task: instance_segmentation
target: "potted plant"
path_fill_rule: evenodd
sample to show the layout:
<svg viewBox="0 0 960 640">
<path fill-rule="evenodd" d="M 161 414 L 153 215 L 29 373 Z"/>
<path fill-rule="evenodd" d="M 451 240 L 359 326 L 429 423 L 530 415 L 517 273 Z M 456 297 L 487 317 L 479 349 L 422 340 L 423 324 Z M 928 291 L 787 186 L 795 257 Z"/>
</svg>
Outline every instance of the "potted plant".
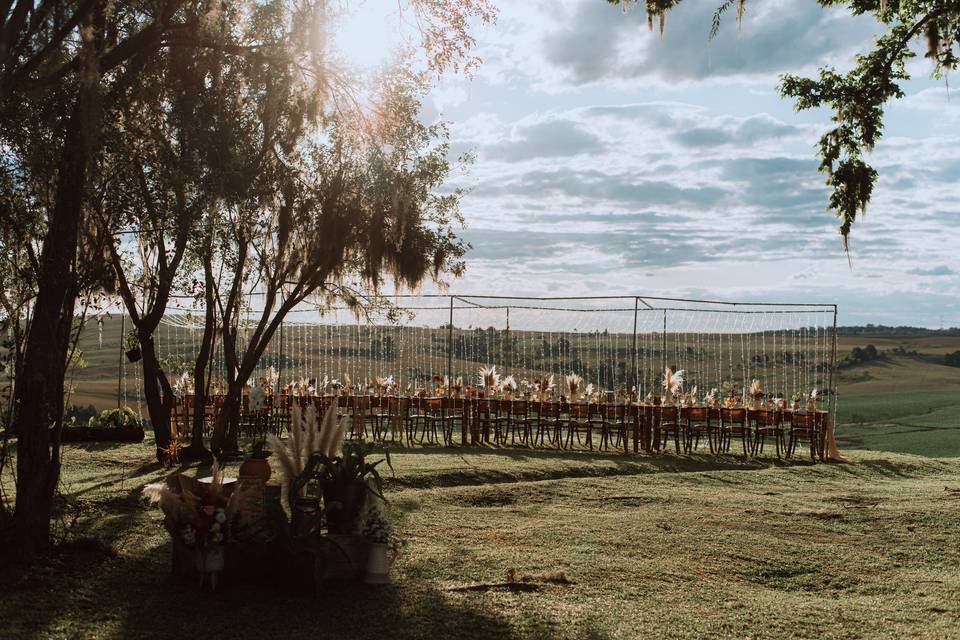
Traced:
<svg viewBox="0 0 960 640">
<path fill-rule="evenodd" d="M 299 495 L 301 489 L 312 480 L 316 481 L 322 494 L 328 531 L 335 534 L 355 533 L 368 492 L 383 499 L 382 480 L 376 467 L 386 460 L 389 466 L 389 455 L 375 462 L 368 462 L 368 456 L 372 453 L 373 443 L 348 442 L 343 445 L 341 456 L 331 457 L 319 452 L 310 456 L 301 474 L 293 484 L 292 490 L 294 495 Z"/>
<path fill-rule="evenodd" d="M 240 478 L 250 478 L 262 480 L 265 484 L 270 479 L 272 470 L 268 461 L 271 452 L 265 448 L 265 437 L 257 440 L 254 444 L 251 455 L 240 465 L 239 474 Z"/>
<path fill-rule="evenodd" d="M 137 362 L 141 359 L 142 355 L 139 339 L 135 331 L 131 330 L 127 334 L 125 342 L 126 350 L 126 356 L 129 362 L 133 363 Z"/>
<path fill-rule="evenodd" d="M 369 544 L 364 582 L 368 584 L 388 584 L 390 581 L 389 572 L 404 542 L 395 535 L 393 525 L 380 504 L 374 504 L 366 511 L 363 534 Z"/>
</svg>

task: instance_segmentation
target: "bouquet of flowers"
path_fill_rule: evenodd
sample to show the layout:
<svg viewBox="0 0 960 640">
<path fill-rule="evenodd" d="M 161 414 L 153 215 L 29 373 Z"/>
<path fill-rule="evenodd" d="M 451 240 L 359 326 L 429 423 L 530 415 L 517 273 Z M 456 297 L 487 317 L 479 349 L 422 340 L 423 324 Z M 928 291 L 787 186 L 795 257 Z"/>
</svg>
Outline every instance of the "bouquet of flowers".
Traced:
<svg viewBox="0 0 960 640">
<path fill-rule="evenodd" d="M 493 393 L 499 386 L 500 380 L 500 376 L 496 369 L 495 364 L 488 367 L 481 367 L 479 370 L 479 382 L 481 387 L 489 394 Z"/>
<path fill-rule="evenodd" d="M 577 400 L 580 387 L 583 382 L 583 377 L 572 373 L 565 376 L 566 387 L 568 394 L 568 401 Z"/>
<path fill-rule="evenodd" d="M 535 387 L 540 400 L 547 400 L 556 386 L 554 377 L 552 374 L 542 379 L 535 379 L 534 382 Z"/>
<path fill-rule="evenodd" d="M 663 387 L 666 392 L 666 399 L 668 401 L 678 394 L 682 388 L 684 380 L 684 371 L 680 370 L 673 372 L 671 368 L 667 367 L 664 374 L 663 383 Z"/>
<path fill-rule="evenodd" d="M 705 400 L 708 406 L 712 408 L 716 407 L 718 403 L 719 389 L 717 388 L 712 388 L 709 393 L 705 396 Z"/>
</svg>

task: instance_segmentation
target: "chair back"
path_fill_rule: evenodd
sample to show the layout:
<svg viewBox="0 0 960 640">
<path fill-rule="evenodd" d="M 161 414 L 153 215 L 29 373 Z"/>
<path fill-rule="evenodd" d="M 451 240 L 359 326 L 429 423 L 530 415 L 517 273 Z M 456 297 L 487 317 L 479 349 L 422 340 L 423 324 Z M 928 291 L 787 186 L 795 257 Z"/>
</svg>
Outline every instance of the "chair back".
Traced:
<svg viewBox="0 0 960 640">
<path fill-rule="evenodd" d="M 797 430 L 804 429 L 811 430 L 815 428 L 815 418 L 814 414 L 798 412 L 794 412 L 791 417 L 791 428 Z"/>
<path fill-rule="evenodd" d="M 709 419 L 709 410 L 705 407 L 687 407 L 682 409 L 681 413 L 684 419 L 693 423 L 706 423 Z"/>
<path fill-rule="evenodd" d="M 498 401 L 491 399 L 486 398 L 477 400 L 477 411 L 479 415 L 487 416 L 496 415 L 498 410 Z"/>
<path fill-rule="evenodd" d="M 622 404 L 604 404 L 602 408 L 604 418 L 609 421 L 615 421 L 619 422 L 625 420 L 627 413 L 627 406 Z"/>
<path fill-rule="evenodd" d="M 661 423 L 668 422 L 676 422 L 679 417 L 679 408 L 674 406 L 667 406 L 659 405 L 653 407 L 654 418 Z"/>
<path fill-rule="evenodd" d="M 569 404 L 569 415 L 571 419 L 588 419 L 591 414 L 591 406 L 588 404 Z"/>
<path fill-rule="evenodd" d="M 759 410 L 754 413 L 753 418 L 754 423 L 760 426 L 780 426 L 783 421 L 783 413 L 778 410 Z"/>
<path fill-rule="evenodd" d="M 732 408 L 724 407 L 720 409 L 721 421 L 725 424 L 745 425 L 747 416 L 747 411 L 743 408 Z"/>
</svg>

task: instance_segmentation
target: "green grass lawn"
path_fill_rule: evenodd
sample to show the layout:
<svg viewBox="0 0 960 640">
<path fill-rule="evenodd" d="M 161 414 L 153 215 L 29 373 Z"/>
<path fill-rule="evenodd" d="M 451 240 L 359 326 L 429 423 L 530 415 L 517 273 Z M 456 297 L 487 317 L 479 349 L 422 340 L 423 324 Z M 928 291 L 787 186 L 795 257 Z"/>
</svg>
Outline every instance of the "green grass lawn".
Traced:
<svg viewBox="0 0 960 640">
<path fill-rule="evenodd" d="M 895 393 L 877 391 L 843 394 L 839 402 L 837 438 L 840 446 L 884 451 L 895 451 L 935 457 L 960 457 L 960 387 L 949 387 L 943 389 L 927 390 L 923 389 L 899 390 Z"/>
<path fill-rule="evenodd" d="M 140 505 L 139 488 L 167 473 L 149 461 L 149 448 L 142 445 L 67 447 L 64 485 L 79 520 L 55 558 L 37 570 L 0 577 L 0 638 L 583 638 L 706 637 L 799 638 L 960 637 L 960 460 L 857 451 L 851 466 L 705 456 L 630 457 L 514 450 L 412 450 L 393 454 L 396 476 L 388 480 L 388 494 L 409 545 L 395 567 L 393 586 L 338 589 L 319 595 L 227 585 L 213 594 L 170 578 L 170 545 L 158 512 Z M 549 584 L 534 592 L 462 591 L 458 587 L 502 580 L 510 568 L 522 576 L 562 571 L 572 584 Z"/>
</svg>

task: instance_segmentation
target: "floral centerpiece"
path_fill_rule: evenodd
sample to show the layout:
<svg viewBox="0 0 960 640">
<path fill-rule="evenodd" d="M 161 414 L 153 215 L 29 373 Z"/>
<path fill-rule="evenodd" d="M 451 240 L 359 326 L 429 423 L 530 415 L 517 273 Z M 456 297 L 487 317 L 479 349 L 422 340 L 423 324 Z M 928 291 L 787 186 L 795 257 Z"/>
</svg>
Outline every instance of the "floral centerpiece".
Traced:
<svg viewBox="0 0 960 640">
<path fill-rule="evenodd" d="M 817 388 L 813 388 L 808 397 L 807 406 L 808 410 L 812 411 L 816 411 L 818 406 L 819 393 Z"/>
<path fill-rule="evenodd" d="M 503 398 L 512 399 L 518 388 L 518 384 L 513 375 L 507 375 L 500 380 L 500 391 Z"/>
<path fill-rule="evenodd" d="M 750 390 L 750 394 L 753 399 L 753 408 L 758 407 L 761 403 L 763 396 L 762 386 L 760 380 L 754 378 L 751 383 Z"/>
<path fill-rule="evenodd" d="M 195 563 L 203 578 L 209 576 L 211 587 L 216 588 L 219 576 L 224 568 L 224 548 L 231 540 L 232 524 L 237 514 L 237 502 L 234 494 L 228 499 L 222 495 L 223 472 L 215 462 L 210 485 L 204 485 L 191 478 L 181 477 L 181 489 L 178 493 L 163 483 L 150 484 L 144 488 L 143 494 L 152 504 L 159 504 L 164 514 L 164 526 L 173 538 L 195 552 Z"/>
<path fill-rule="evenodd" d="M 719 390 L 718 388 L 712 388 L 705 397 L 705 401 L 708 407 L 712 408 L 716 408 L 718 406 Z"/>
<path fill-rule="evenodd" d="M 579 396 L 581 386 L 583 382 L 583 378 L 576 374 L 572 373 L 565 376 L 566 389 L 567 393 L 567 399 L 570 403 L 576 401 Z"/>
<path fill-rule="evenodd" d="M 479 370 L 479 386 L 483 388 L 485 395 L 489 397 L 495 395 L 500 383 L 500 374 L 498 373 L 495 364 L 488 367 L 481 367 Z"/>
<path fill-rule="evenodd" d="M 684 370 L 679 370 L 675 372 L 669 367 L 666 367 L 662 384 L 665 391 L 665 404 L 672 402 L 678 395 L 682 389 L 684 381 Z"/>
<path fill-rule="evenodd" d="M 552 374 L 542 379 L 535 379 L 534 382 L 536 396 L 539 401 L 544 401 L 549 400 L 556 386 L 554 375 Z"/>
</svg>

